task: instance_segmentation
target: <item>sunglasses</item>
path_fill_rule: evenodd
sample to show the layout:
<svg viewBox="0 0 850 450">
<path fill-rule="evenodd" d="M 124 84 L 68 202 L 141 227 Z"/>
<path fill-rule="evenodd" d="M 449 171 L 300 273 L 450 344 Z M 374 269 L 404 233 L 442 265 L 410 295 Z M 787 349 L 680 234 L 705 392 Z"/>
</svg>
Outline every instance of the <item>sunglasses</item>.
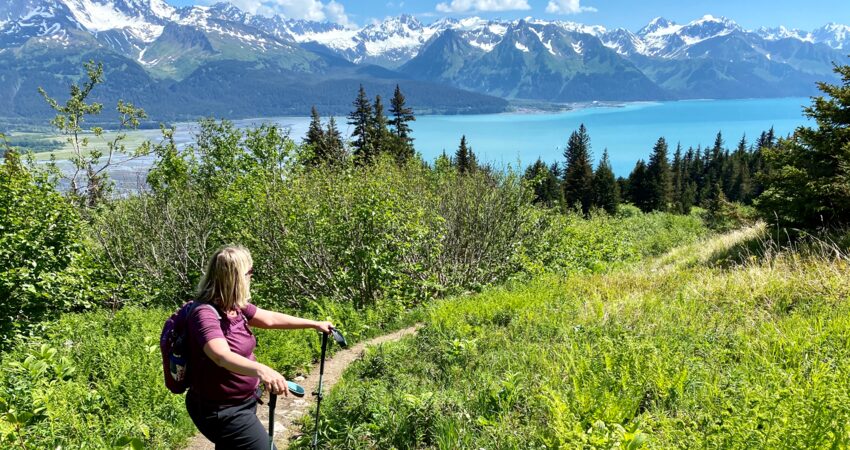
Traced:
<svg viewBox="0 0 850 450">
<path fill-rule="evenodd" d="M 254 270 L 252 266 L 248 271 L 247 270 L 246 276 L 252 276 L 254 272 Z"/>
</svg>

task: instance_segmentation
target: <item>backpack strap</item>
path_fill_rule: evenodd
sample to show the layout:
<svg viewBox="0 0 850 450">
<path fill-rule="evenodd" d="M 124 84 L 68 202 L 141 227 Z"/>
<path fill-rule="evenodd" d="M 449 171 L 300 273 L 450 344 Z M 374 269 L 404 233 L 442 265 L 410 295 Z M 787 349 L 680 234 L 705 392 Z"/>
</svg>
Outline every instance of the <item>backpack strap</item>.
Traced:
<svg viewBox="0 0 850 450">
<path fill-rule="evenodd" d="M 220 321 L 222 318 L 217 308 L 216 308 L 212 305 L 208 303 L 201 303 L 199 304 L 196 302 L 194 303 L 195 307 L 206 307 L 212 309 L 216 315 L 217 319 Z"/>
</svg>

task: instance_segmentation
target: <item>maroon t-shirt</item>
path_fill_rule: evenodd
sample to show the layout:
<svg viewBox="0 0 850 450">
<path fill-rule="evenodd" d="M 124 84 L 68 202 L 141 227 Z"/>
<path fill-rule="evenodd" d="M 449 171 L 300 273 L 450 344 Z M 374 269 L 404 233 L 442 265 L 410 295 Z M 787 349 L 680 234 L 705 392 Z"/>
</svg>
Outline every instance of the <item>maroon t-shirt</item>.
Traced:
<svg viewBox="0 0 850 450">
<path fill-rule="evenodd" d="M 256 346 L 256 340 L 246 323 L 256 314 L 257 307 L 249 303 L 236 317 L 229 317 L 225 314 L 221 314 L 221 321 L 216 317 L 216 313 L 210 308 L 206 306 L 195 307 L 189 316 L 188 327 L 190 342 L 188 373 L 189 388 L 194 396 L 211 404 L 226 405 L 237 404 L 254 394 L 259 384 L 258 378 L 234 373 L 216 364 L 206 356 L 203 350 L 204 345 L 212 339 L 225 338 L 231 351 L 256 362 L 253 351 Z"/>
</svg>

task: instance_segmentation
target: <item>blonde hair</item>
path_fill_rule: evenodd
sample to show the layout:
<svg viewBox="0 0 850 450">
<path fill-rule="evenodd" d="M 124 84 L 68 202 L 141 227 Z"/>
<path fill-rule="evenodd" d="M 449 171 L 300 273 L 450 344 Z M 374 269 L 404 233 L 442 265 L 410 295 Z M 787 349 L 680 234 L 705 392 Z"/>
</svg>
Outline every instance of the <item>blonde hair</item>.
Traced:
<svg viewBox="0 0 850 450">
<path fill-rule="evenodd" d="M 250 300 L 250 293 L 248 272 L 252 269 L 253 261 L 248 250 L 240 246 L 226 246 L 221 248 L 212 255 L 207 264 L 207 268 L 198 285 L 196 300 L 200 302 L 212 304 L 225 311 L 244 308 Z"/>
</svg>

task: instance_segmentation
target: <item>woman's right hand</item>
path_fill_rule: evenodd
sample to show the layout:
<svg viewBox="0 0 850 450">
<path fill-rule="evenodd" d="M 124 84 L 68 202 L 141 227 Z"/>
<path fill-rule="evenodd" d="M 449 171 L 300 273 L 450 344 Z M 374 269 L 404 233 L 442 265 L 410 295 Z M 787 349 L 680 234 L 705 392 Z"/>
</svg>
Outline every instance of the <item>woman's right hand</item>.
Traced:
<svg viewBox="0 0 850 450">
<path fill-rule="evenodd" d="M 261 365 L 258 374 L 261 381 L 269 392 L 274 394 L 288 396 L 288 392 L 287 381 L 281 374 L 267 366 Z"/>
</svg>

